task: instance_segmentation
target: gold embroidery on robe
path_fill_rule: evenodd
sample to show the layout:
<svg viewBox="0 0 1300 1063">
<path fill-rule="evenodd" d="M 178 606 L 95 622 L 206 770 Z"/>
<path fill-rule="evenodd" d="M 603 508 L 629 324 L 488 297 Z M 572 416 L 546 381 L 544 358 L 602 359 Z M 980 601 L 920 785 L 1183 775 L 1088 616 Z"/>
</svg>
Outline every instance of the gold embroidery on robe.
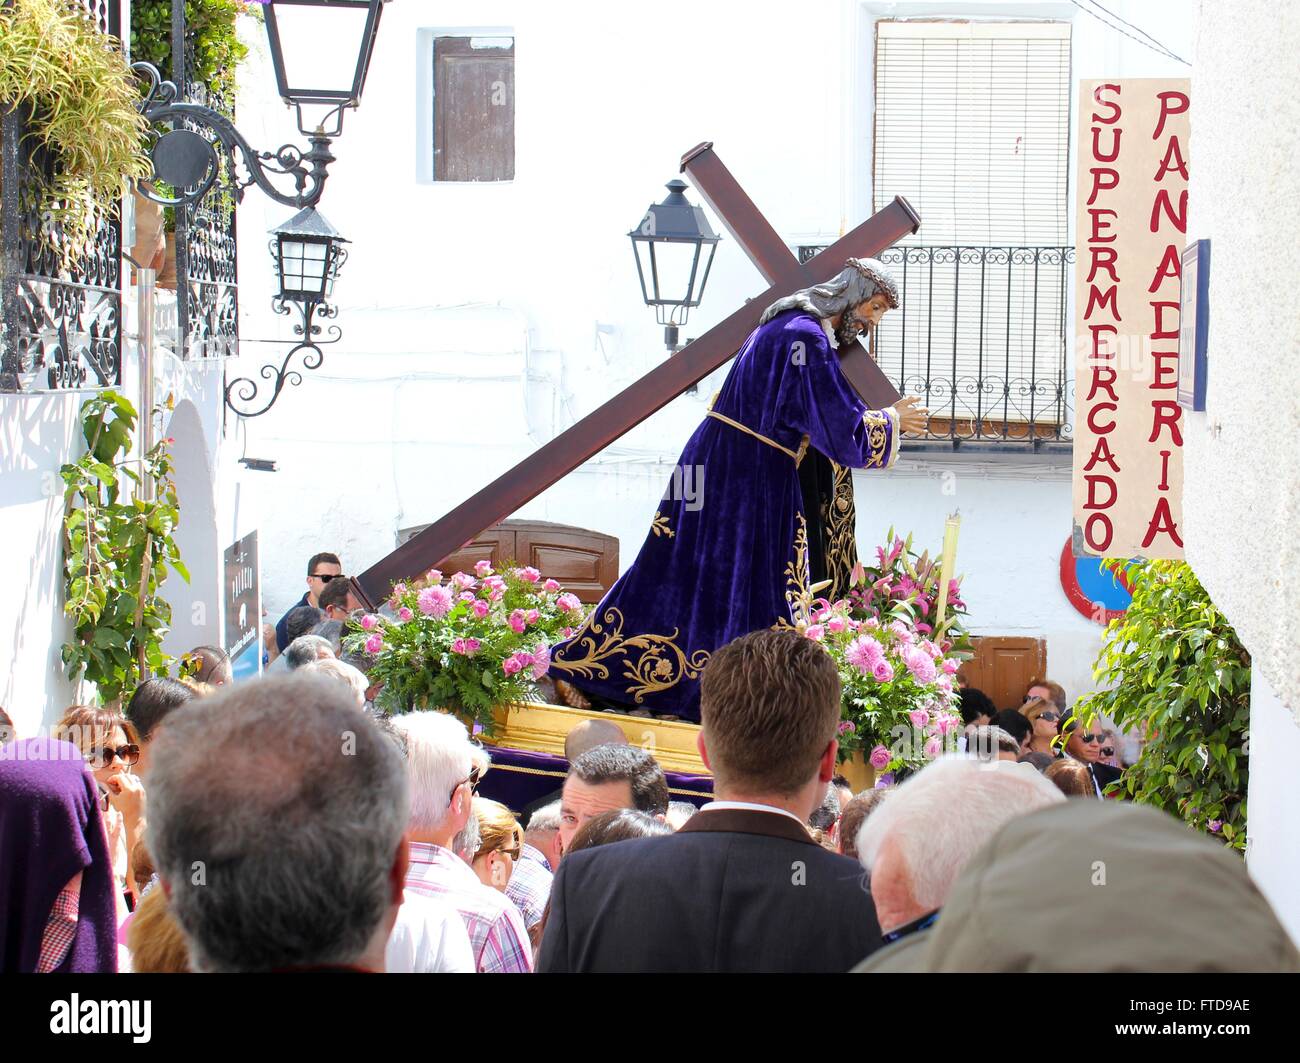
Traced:
<svg viewBox="0 0 1300 1063">
<path fill-rule="evenodd" d="M 885 468 L 888 462 L 889 442 L 889 416 L 882 411 L 866 410 L 863 415 L 863 421 L 867 431 L 867 439 L 869 450 L 864 468 Z"/>
<path fill-rule="evenodd" d="M 785 597 L 792 615 L 797 619 L 801 618 L 806 619 L 812 603 L 812 593 L 810 587 L 810 569 L 807 521 L 803 513 L 796 513 L 797 525 L 793 547 L 794 557 L 786 563 L 785 572 L 787 588 Z"/>
<path fill-rule="evenodd" d="M 851 469 L 830 461 L 833 479 L 831 495 L 827 505 L 823 506 L 824 550 L 826 574 L 832 583 L 826 597 L 832 601 L 847 597 L 851 586 L 852 572 L 858 560 L 856 549 L 856 520 Z"/>
<path fill-rule="evenodd" d="M 575 673 L 586 678 L 608 679 L 610 675 L 607 660 L 621 653 L 625 659 L 623 677 L 631 682 L 626 690 L 637 704 L 641 704 L 646 695 L 659 693 L 674 686 L 683 679 L 697 680 L 711 656 L 708 651 L 698 650 L 688 655 L 675 643 L 680 631 L 675 627 L 670 635 L 649 634 L 624 637 L 622 631 L 624 619 L 619 609 L 611 607 L 598 619 L 594 611 L 575 635 L 568 649 L 583 654 L 575 660 L 552 658 L 552 667 Z M 641 651 L 635 655 L 628 653 L 629 649 Z"/>
<path fill-rule="evenodd" d="M 669 526 L 667 517 L 657 512 L 654 517 L 651 530 L 656 537 L 664 535 L 670 538 L 675 537 L 675 533 Z"/>
</svg>

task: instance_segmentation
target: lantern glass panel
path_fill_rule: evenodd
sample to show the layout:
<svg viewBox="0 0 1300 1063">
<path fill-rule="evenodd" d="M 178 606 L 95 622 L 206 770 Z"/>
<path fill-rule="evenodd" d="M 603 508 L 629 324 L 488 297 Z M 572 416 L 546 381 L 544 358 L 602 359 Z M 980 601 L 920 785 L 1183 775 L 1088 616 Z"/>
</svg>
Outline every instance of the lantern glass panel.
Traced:
<svg viewBox="0 0 1300 1063">
<path fill-rule="evenodd" d="M 652 274 L 656 288 L 657 301 L 691 306 L 693 290 L 698 279 L 700 244 L 684 241 L 649 241 Z"/>
<path fill-rule="evenodd" d="M 285 238 L 280 243 L 280 269 L 283 294 L 320 298 L 326 294 L 328 256 L 329 248 L 327 243 Z"/>
<path fill-rule="evenodd" d="M 282 94 L 291 99 L 300 100 L 316 98 L 340 101 L 353 99 L 359 63 L 364 59 L 363 52 L 368 13 L 367 4 L 344 5 L 324 3 L 307 5 L 277 4 L 266 6 L 267 17 L 275 19 L 282 57 L 284 82 L 280 87 Z"/>
</svg>

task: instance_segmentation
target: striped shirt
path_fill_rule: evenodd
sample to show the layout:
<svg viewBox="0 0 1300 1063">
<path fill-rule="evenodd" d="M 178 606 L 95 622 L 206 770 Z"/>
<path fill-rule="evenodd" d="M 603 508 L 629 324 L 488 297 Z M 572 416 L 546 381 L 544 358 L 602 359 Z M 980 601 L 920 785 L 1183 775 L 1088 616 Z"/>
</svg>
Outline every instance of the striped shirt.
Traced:
<svg viewBox="0 0 1300 1063">
<path fill-rule="evenodd" d="M 517 907 L 523 915 L 527 927 L 530 931 L 542 917 L 549 899 L 553 875 L 545 855 L 531 845 L 523 844 L 519 860 L 515 863 L 505 894 Z"/>
<path fill-rule="evenodd" d="M 405 883 L 406 888 L 416 893 L 443 899 L 459 912 L 468 933 L 476 969 L 480 973 L 530 973 L 533 968 L 532 952 L 523 918 L 513 903 L 502 893 L 482 884 L 471 868 L 447 848 L 428 843 L 410 842 L 410 866 Z"/>
</svg>

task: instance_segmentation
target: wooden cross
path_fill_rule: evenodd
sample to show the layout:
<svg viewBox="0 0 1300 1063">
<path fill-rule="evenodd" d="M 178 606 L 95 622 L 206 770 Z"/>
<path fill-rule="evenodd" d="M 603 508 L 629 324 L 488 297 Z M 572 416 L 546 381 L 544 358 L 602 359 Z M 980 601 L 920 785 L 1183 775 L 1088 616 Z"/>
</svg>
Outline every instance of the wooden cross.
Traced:
<svg viewBox="0 0 1300 1063">
<path fill-rule="evenodd" d="M 731 359 L 755 327 L 764 308 L 794 290 L 832 279 L 850 257 L 872 257 L 920 227 L 920 218 L 902 196 L 808 261 L 800 264 L 707 142 L 687 152 L 680 167 L 768 283 L 769 288 L 415 536 L 352 580 L 354 593 L 371 609 L 386 597 L 393 582 L 418 576 L 515 511 Z M 896 402 L 900 395 L 857 340 L 837 350 L 843 372 L 870 408 L 882 408 Z"/>
</svg>

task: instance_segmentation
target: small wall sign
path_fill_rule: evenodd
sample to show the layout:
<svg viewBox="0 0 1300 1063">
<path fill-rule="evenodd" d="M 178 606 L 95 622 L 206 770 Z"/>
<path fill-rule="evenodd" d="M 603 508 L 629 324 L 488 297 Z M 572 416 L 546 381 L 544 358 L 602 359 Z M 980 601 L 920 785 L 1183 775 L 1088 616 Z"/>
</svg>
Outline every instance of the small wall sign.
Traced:
<svg viewBox="0 0 1300 1063">
<path fill-rule="evenodd" d="M 1180 322 L 1177 401 L 1184 409 L 1203 412 L 1205 405 L 1207 372 L 1208 296 L 1210 245 L 1209 240 L 1197 240 L 1188 245 L 1183 252 L 1181 262 Z"/>
</svg>

